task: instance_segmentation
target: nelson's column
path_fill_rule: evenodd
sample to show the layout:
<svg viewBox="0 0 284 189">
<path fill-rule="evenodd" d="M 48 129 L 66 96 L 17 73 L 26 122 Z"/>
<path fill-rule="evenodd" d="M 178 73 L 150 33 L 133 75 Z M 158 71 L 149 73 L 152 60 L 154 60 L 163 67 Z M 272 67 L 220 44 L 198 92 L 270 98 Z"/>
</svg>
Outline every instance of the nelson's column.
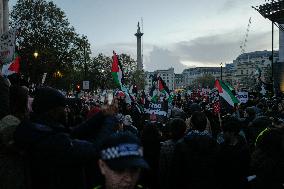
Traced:
<svg viewBox="0 0 284 189">
<path fill-rule="evenodd" d="M 141 42 L 141 38 L 143 35 L 143 33 L 141 33 L 140 28 L 139 21 L 137 27 L 137 33 L 135 35 L 137 38 L 137 70 L 143 70 L 143 66 L 142 53 Z"/>
<path fill-rule="evenodd" d="M 8 31 L 9 25 L 9 13 L 8 0 L 0 0 L 0 35 Z"/>
</svg>

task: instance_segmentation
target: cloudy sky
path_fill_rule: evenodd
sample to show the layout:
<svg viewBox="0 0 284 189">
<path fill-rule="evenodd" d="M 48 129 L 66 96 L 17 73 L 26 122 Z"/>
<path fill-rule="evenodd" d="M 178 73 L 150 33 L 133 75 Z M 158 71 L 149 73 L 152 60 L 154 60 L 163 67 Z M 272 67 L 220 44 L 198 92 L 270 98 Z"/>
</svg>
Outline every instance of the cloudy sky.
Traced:
<svg viewBox="0 0 284 189">
<path fill-rule="evenodd" d="M 143 50 L 144 70 L 150 71 L 174 67 L 176 73 L 181 73 L 184 68 L 196 66 L 219 66 L 220 62 L 229 63 L 233 61 L 240 53 L 240 47 L 245 35 L 250 16 L 252 21 L 247 44 L 247 52 L 259 50 L 271 50 L 271 23 L 250 7 L 264 3 L 264 0 L 53 0 L 66 13 L 67 17 L 78 33 L 87 35 L 92 47 L 93 54 L 95 55 L 101 52 L 110 55 L 113 49 L 120 53 L 127 53 L 136 59 L 136 39 L 134 35 L 137 28 L 137 22 L 143 18 Z M 275 42 L 278 43 L 278 28 L 275 31 Z M 9 0 L 10 6 L 16 3 L 16 0 Z M 277 44 L 275 48 L 279 48 Z"/>
</svg>

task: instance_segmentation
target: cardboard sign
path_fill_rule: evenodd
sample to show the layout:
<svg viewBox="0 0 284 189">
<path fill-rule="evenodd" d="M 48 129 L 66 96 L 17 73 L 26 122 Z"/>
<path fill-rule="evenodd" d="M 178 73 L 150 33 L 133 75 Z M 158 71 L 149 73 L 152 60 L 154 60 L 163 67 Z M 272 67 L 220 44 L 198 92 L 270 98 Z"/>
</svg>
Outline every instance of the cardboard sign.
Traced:
<svg viewBox="0 0 284 189">
<path fill-rule="evenodd" d="M 211 89 L 202 88 L 201 94 L 199 95 L 204 96 L 209 96 L 211 92 Z"/>
<path fill-rule="evenodd" d="M 210 98 L 210 102 L 213 103 L 215 103 L 219 101 L 220 99 L 219 100 L 219 95 L 218 90 L 214 88 L 214 89 L 211 90 L 209 98 Z"/>
<path fill-rule="evenodd" d="M 83 90 L 89 90 L 89 81 L 83 81 Z"/>
<path fill-rule="evenodd" d="M 13 61 L 15 50 L 15 36 L 16 30 L 14 29 L 12 29 L 7 32 L 1 35 L 0 40 L 0 64 L 6 64 L 11 63 L 12 59 Z"/>
<path fill-rule="evenodd" d="M 248 97 L 248 92 L 238 92 L 238 94 L 236 96 L 240 102 L 241 103 L 247 103 L 248 101 L 249 95 Z"/>
<path fill-rule="evenodd" d="M 154 102 L 150 102 L 146 104 L 145 105 L 145 113 L 149 114 L 151 114 L 149 115 L 154 114 L 158 116 L 161 116 L 166 117 L 168 112 L 168 104 L 163 102 L 153 103 Z"/>
</svg>

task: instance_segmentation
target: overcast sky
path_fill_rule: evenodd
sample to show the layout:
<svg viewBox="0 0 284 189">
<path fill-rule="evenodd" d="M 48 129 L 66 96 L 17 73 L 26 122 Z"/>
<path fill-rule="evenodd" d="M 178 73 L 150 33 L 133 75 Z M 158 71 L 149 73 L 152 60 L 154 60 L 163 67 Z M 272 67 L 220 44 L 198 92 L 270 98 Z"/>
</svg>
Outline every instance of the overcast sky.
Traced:
<svg viewBox="0 0 284 189">
<path fill-rule="evenodd" d="M 93 54 L 96 55 L 101 52 L 110 55 L 114 49 L 119 53 L 127 53 L 136 59 L 136 38 L 134 35 L 137 29 L 137 22 L 143 18 L 144 70 L 150 71 L 174 67 L 176 73 L 181 73 L 184 68 L 195 66 L 219 66 L 221 62 L 231 63 L 240 53 L 240 47 L 245 35 L 250 16 L 252 21 L 247 44 L 247 52 L 259 50 L 271 50 L 271 23 L 250 7 L 264 3 L 264 0 L 53 0 L 66 14 L 69 21 L 75 28 L 78 33 L 87 35 L 92 47 Z M 275 43 L 278 44 L 278 28 L 275 31 Z M 15 4 L 17 0 L 9 0 L 10 6 Z M 277 50 L 279 45 L 274 45 Z"/>
</svg>

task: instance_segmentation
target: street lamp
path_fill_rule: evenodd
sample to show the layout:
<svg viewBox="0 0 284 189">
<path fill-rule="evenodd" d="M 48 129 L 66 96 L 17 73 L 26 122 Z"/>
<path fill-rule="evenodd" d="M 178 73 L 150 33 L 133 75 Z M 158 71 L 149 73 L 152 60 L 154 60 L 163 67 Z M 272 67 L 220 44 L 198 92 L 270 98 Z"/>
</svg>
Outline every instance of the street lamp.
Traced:
<svg viewBox="0 0 284 189">
<path fill-rule="evenodd" d="M 33 54 L 36 59 L 39 55 L 39 54 L 36 50 Z"/>
<path fill-rule="evenodd" d="M 36 67 L 37 69 L 39 65 L 37 63 L 38 60 L 37 59 L 39 55 L 39 53 L 35 50 L 33 54 L 34 58 L 35 58 L 34 61 L 35 64 L 31 65 L 30 66 L 31 71 L 30 74 L 31 79 L 32 77 L 32 82 L 38 82 L 38 75 L 36 73 Z"/>
<path fill-rule="evenodd" d="M 220 69 L 221 72 L 221 82 L 222 80 L 222 65 L 223 67 L 222 61 L 220 64 L 221 68 L 220 66 L 221 70 Z"/>
</svg>

